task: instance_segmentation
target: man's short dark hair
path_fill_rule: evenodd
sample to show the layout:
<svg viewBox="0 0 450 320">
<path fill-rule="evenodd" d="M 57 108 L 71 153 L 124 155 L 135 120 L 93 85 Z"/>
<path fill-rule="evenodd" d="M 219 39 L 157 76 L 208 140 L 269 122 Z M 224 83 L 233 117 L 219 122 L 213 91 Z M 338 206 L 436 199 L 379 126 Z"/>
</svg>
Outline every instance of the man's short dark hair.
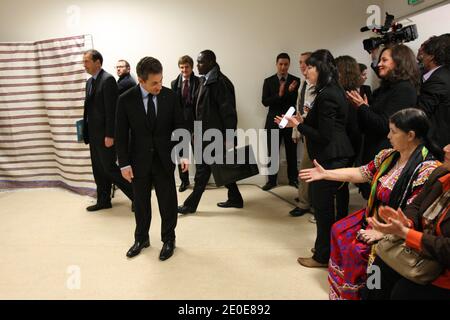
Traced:
<svg viewBox="0 0 450 320">
<path fill-rule="evenodd" d="M 189 56 L 187 55 L 183 55 L 185 56 L 180 57 L 178 61 L 178 66 L 186 64 L 190 65 L 191 68 L 193 68 L 194 63 L 192 58 Z"/>
<path fill-rule="evenodd" d="M 158 59 L 151 57 L 143 57 L 138 63 L 136 67 L 136 72 L 139 78 L 145 81 L 148 79 L 149 74 L 161 74 L 163 69 L 162 65 Z"/>
<path fill-rule="evenodd" d="M 290 63 L 290 56 L 286 53 L 281 53 L 277 56 L 276 61 L 277 62 L 281 59 L 285 59 L 289 60 Z"/>
<path fill-rule="evenodd" d="M 199 53 L 207 60 L 205 61 L 213 62 L 211 63 L 216 64 L 216 57 L 215 53 L 211 50 L 203 50 L 203 51 Z"/>
<path fill-rule="evenodd" d="M 90 49 L 85 52 L 85 54 L 90 54 L 92 57 L 92 59 L 95 63 L 95 61 L 99 60 L 101 65 L 103 64 L 103 58 L 100 52 L 94 49 Z"/>
<path fill-rule="evenodd" d="M 436 64 L 436 65 L 441 66 L 446 64 L 446 60 L 448 59 L 444 41 L 444 37 L 440 37 L 434 36 L 430 38 L 424 43 L 423 42 L 422 48 L 423 52 L 434 57 L 433 60 Z"/>
<path fill-rule="evenodd" d="M 130 63 L 129 65 L 128 61 L 121 59 L 117 61 L 120 62 L 124 62 L 126 67 L 126 68 L 130 68 Z"/>
</svg>

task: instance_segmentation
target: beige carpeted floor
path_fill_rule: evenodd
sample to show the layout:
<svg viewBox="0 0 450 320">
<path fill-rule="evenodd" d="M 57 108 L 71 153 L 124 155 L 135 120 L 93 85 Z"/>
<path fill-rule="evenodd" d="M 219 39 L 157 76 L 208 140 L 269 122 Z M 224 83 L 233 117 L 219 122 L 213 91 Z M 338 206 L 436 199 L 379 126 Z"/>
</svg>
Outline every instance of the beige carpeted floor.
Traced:
<svg viewBox="0 0 450 320">
<path fill-rule="evenodd" d="M 95 213 L 85 212 L 85 207 L 93 203 L 93 199 L 56 189 L 41 189 L 0 192 L 0 248 L 1 252 L 0 275 L 0 299 L 276 299 L 328 299 L 327 273 L 325 269 L 309 269 L 301 267 L 296 261 L 299 255 L 309 256 L 315 237 L 315 225 L 308 222 L 309 215 L 294 219 L 287 214 L 294 207 L 274 193 L 292 202 L 296 195 L 296 190 L 288 186 L 276 188 L 273 195 L 253 186 L 240 186 L 245 202 L 245 209 L 219 209 L 215 203 L 226 199 L 226 189 L 210 189 L 206 191 L 196 214 L 179 217 L 177 229 L 177 246 L 174 256 L 165 262 L 159 262 L 158 257 L 161 248 L 160 235 L 160 220 L 155 195 L 152 200 L 154 214 L 150 234 L 152 246 L 130 261 L 124 254 L 133 242 L 134 220 L 129 201 L 119 191 L 113 201 L 113 208 Z M 178 196 L 181 203 L 188 195 L 190 190 Z"/>
</svg>

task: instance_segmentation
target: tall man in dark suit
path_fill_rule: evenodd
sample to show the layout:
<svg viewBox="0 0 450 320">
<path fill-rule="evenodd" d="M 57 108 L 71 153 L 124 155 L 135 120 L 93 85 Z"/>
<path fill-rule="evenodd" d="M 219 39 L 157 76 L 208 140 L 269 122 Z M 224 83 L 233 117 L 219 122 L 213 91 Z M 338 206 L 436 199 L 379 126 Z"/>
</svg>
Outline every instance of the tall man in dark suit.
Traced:
<svg viewBox="0 0 450 320">
<path fill-rule="evenodd" d="M 265 129 L 268 130 L 267 137 L 268 153 L 269 157 L 279 157 L 279 153 L 275 155 L 271 155 L 271 147 L 273 142 L 271 138 L 270 130 L 275 130 L 279 131 L 279 145 L 284 141 L 285 146 L 289 184 L 290 185 L 298 188 L 297 150 L 296 145 L 292 138 L 292 128 L 279 129 L 274 122 L 274 118 L 286 113 L 292 105 L 295 109 L 298 95 L 298 90 L 300 79 L 288 73 L 290 65 L 290 56 L 286 53 L 282 53 L 278 55 L 276 60 L 277 74 L 265 79 L 263 88 L 262 101 L 263 105 L 269 108 L 266 120 Z M 263 190 L 267 191 L 273 188 L 277 185 L 277 174 L 269 175 L 268 182 L 263 186 Z"/>
<path fill-rule="evenodd" d="M 199 78 L 193 73 L 193 59 L 189 56 L 185 55 L 180 58 L 178 62 L 178 66 L 180 70 L 180 74 L 176 79 L 172 81 L 171 86 L 172 90 L 177 94 L 182 108 L 185 122 L 185 126 L 192 134 L 194 130 L 194 118 L 195 106 L 199 84 Z M 180 165 L 178 166 L 181 183 L 179 188 L 179 192 L 184 192 L 190 184 L 189 177 L 189 171 L 183 172 Z"/>
<path fill-rule="evenodd" d="M 235 94 L 234 87 L 231 81 L 221 72 L 214 53 L 210 50 L 205 50 L 200 53 L 197 59 L 199 74 L 203 76 L 200 81 L 200 86 L 196 105 L 195 116 L 196 121 L 201 121 L 203 134 L 206 130 L 213 129 L 219 129 L 224 139 L 223 144 L 227 150 L 234 145 L 234 141 L 225 141 L 227 129 L 237 130 L 237 118 Z M 196 164 L 195 186 L 193 191 L 185 201 L 183 205 L 178 208 L 178 212 L 184 214 L 195 213 L 196 210 L 211 175 L 211 167 L 202 160 L 202 162 Z M 228 200 L 217 204 L 219 207 L 226 208 L 234 207 L 235 208 L 243 208 L 243 199 L 235 182 L 225 186 L 228 190 Z M 203 141 L 202 146 L 201 154 L 210 143 Z M 202 139 L 195 136 L 194 139 Z"/>
<path fill-rule="evenodd" d="M 116 164 L 116 155 L 114 145 L 115 124 L 116 106 L 118 94 L 118 89 L 114 77 L 102 69 L 103 57 L 97 50 L 88 50 L 83 57 L 83 61 L 86 72 L 93 76 L 88 81 L 86 87 L 86 97 L 84 107 L 83 130 L 84 142 L 90 146 L 90 150 L 93 173 L 97 188 L 97 203 L 87 208 L 88 211 L 97 211 L 102 209 L 111 208 L 111 193 L 112 183 L 119 187 L 130 200 L 133 201 L 133 193 L 131 184 L 123 178 L 119 169 Z"/>
<path fill-rule="evenodd" d="M 137 64 L 137 72 L 139 85 L 120 96 L 118 103 L 116 136 L 119 164 L 124 178 L 132 183 L 135 197 L 135 215 L 136 221 L 135 242 L 126 255 L 130 258 L 139 254 L 143 248 L 150 246 L 149 231 L 151 220 L 151 190 L 154 185 L 158 202 L 161 218 L 161 236 L 164 244 L 160 253 L 159 259 L 163 261 L 171 257 L 175 247 L 175 229 L 177 222 L 177 196 L 174 175 L 175 163 L 171 157 L 171 153 L 175 143 L 171 141 L 173 131 L 183 127 L 183 119 L 177 97 L 173 91 L 162 86 L 162 65 L 157 59 L 150 57 L 145 57 Z M 182 160 L 183 170 L 187 170 L 187 161 Z"/>
<path fill-rule="evenodd" d="M 449 60 L 446 50 L 448 39 L 443 36 L 431 38 L 424 43 L 419 50 L 418 59 L 423 65 L 424 74 L 422 78 L 422 83 L 418 100 L 418 105 L 422 110 L 426 112 L 432 123 L 431 130 L 431 136 L 436 143 L 442 148 L 450 143 L 450 66 L 446 65 L 446 60 Z"/>
<path fill-rule="evenodd" d="M 118 94 L 120 95 L 129 89 L 135 86 L 136 82 L 130 74 L 130 65 L 127 61 L 122 59 L 123 60 L 118 60 L 117 64 L 116 65 L 116 69 L 117 75 L 119 78 L 117 82 L 118 88 Z"/>
</svg>

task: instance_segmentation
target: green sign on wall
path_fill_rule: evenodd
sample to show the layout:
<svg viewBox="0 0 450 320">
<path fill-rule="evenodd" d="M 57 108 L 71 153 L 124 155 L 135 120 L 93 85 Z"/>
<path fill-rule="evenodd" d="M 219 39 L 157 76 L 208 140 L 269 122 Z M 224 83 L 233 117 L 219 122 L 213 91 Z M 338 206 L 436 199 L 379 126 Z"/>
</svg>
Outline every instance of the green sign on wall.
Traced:
<svg viewBox="0 0 450 320">
<path fill-rule="evenodd" d="M 425 0 L 406 0 L 408 1 L 408 5 L 416 5 L 423 2 Z"/>
</svg>

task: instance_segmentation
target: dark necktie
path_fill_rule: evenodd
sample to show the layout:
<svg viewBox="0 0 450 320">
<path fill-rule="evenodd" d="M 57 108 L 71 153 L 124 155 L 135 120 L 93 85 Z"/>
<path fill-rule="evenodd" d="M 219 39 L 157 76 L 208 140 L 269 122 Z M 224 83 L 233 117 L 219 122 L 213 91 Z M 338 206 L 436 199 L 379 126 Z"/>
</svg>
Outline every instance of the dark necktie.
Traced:
<svg viewBox="0 0 450 320">
<path fill-rule="evenodd" d="M 307 86 L 307 82 L 305 80 L 304 82 L 301 90 L 300 101 L 300 106 L 299 106 L 301 114 L 303 114 L 303 110 L 305 103 L 305 99 Z"/>
<path fill-rule="evenodd" d="M 88 95 L 91 96 L 92 96 L 95 90 L 95 79 L 92 77 L 91 76 L 89 83 Z"/>
<path fill-rule="evenodd" d="M 183 101 L 185 104 L 188 103 L 189 99 L 189 85 L 188 80 L 184 80 L 183 82 L 183 86 L 182 95 Z"/>
<path fill-rule="evenodd" d="M 155 105 L 153 101 L 153 95 L 151 94 L 148 95 L 147 110 L 147 116 L 152 127 L 153 128 L 155 127 L 157 116 L 156 117 Z"/>
</svg>

